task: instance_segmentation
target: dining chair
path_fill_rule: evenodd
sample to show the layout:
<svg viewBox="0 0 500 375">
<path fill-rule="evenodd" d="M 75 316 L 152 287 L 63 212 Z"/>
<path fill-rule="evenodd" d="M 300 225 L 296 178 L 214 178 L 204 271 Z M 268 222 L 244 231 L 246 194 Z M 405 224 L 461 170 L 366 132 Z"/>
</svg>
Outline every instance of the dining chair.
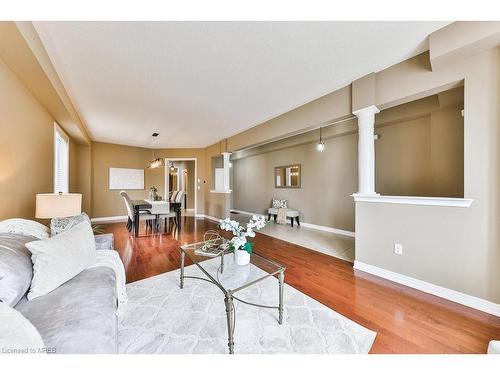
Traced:
<svg viewBox="0 0 500 375">
<path fill-rule="evenodd" d="M 127 191 L 120 191 L 120 194 L 124 200 L 127 211 L 128 219 L 127 224 L 127 228 L 129 232 L 133 232 L 135 226 L 140 224 L 135 222 L 134 208 L 132 201 L 126 192 Z M 146 226 L 153 229 L 153 223 L 156 224 L 156 215 L 152 215 L 149 210 L 143 210 L 139 212 L 139 222 L 142 220 L 146 222 Z"/>
<path fill-rule="evenodd" d="M 159 222 L 160 224 L 163 219 L 164 221 L 164 226 L 166 232 L 168 225 L 168 223 L 170 218 L 173 218 L 177 226 L 178 226 L 177 220 L 177 216 L 175 211 L 170 211 L 167 213 L 165 213 L 158 215 L 158 220 L 157 224 L 159 227 Z"/>
<path fill-rule="evenodd" d="M 175 198 L 174 202 L 176 203 L 180 203 L 182 204 L 183 199 L 185 192 L 181 190 L 181 191 L 178 192 Z"/>
<path fill-rule="evenodd" d="M 172 191 L 170 196 L 169 201 L 170 203 L 174 203 L 175 201 L 175 199 L 178 193 L 178 191 Z"/>
</svg>

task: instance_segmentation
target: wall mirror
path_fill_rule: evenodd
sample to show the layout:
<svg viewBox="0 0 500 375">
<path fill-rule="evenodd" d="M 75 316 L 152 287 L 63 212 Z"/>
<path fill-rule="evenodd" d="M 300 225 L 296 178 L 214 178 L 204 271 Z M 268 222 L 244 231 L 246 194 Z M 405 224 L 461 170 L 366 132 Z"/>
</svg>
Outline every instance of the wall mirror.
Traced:
<svg viewBox="0 0 500 375">
<path fill-rule="evenodd" d="M 275 188 L 301 188 L 301 164 L 295 164 L 291 165 L 275 167 Z"/>
</svg>

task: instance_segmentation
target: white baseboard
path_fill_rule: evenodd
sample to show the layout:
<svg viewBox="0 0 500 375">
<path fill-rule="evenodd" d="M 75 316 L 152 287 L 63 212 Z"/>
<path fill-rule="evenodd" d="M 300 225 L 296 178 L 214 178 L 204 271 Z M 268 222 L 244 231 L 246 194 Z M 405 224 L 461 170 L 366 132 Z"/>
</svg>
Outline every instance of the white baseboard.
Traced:
<svg viewBox="0 0 500 375">
<path fill-rule="evenodd" d="M 230 213 L 238 213 L 247 215 L 252 216 L 254 215 L 265 216 L 264 214 L 260 214 L 246 211 L 237 209 L 230 209 Z"/>
<path fill-rule="evenodd" d="M 318 230 L 337 234 L 351 237 L 355 238 L 355 232 L 353 232 L 341 229 L 330 227 L 313 224 L 302 222 L 301 221 L 301 225 L 305 227 Z"/>
<path fill-rule="evenodd" d="M 355 237 L 355 232 L 353 232 L 341 229 L 330 227 L 313 224 L 304 222 L 300 222 L 300 225 L 304 227 L 318 230 L 337 234 L 351 237 Z M 252 216 L 253 215 L 261 215 L 266 216 L 266 214 L 259 214 L 245 211 L 237 209 L 231 209 L 230 212 L 235 212 Z"/>
<path fill-rule="evenodd" d="M 128 216 L 112 216 L 110 217 L 103 217 L 91 218 L 91 222 L 94 223 L 107 223 L 122 222 L 127 221 Z"/>
<path fill-rule="evenodd" d="M 439 286 L 414 278 L 387 270 L 358 261 L 354 261 L 354 269 L 366 272 L 395 282 L 439 297 L 482 311 L 500 317 L 500 305 L 486 300 L 449 289 Z"/>
<path fill-rule="evenodd" d="M 196 217 L 199 218 L 204 218 L 211 221 L 219 223 L 221 219 L 211 216 L 203 214 L 196 214 Z"/>
</svg>

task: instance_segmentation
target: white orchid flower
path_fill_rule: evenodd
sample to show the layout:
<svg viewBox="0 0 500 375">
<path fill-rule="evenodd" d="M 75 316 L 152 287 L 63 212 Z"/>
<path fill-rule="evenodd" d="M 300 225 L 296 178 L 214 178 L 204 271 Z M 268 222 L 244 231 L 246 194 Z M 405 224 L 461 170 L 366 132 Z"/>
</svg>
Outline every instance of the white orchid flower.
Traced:
<svg viewBox="0 0 500 375">
<path fill-rule="evenodd" d="M 248 236 L 252 238 L 255 237 L 255 233 L 252 228 L 248 228 L 246 234 Z"/>
</svg>

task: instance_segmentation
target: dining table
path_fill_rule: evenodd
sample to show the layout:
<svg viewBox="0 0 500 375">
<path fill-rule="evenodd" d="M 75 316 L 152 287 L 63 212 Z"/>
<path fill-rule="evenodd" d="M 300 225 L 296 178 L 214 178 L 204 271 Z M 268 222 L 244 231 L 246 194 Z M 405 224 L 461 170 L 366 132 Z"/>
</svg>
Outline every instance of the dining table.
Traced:
<svg viewBox="0 0 500 375">
<path fill-rule="evenodd" d="M 134 213 L 134 222 L 139 224 L 139 217 L 140 213 L 146 211 L 154 215 L 158 218 L 162 214 L 166 214 L 170 212 L 170 206 L 175 211 L 176 219 L 179 230 L 181 226 L 181 203 L 171 203 L 167 201 L 161 201 L 139 200 L 132 200 L 132 202 Z M 135 237 L 139 237 L 139 225 L 134 225 L 134 233 Z"/>
</svg>

